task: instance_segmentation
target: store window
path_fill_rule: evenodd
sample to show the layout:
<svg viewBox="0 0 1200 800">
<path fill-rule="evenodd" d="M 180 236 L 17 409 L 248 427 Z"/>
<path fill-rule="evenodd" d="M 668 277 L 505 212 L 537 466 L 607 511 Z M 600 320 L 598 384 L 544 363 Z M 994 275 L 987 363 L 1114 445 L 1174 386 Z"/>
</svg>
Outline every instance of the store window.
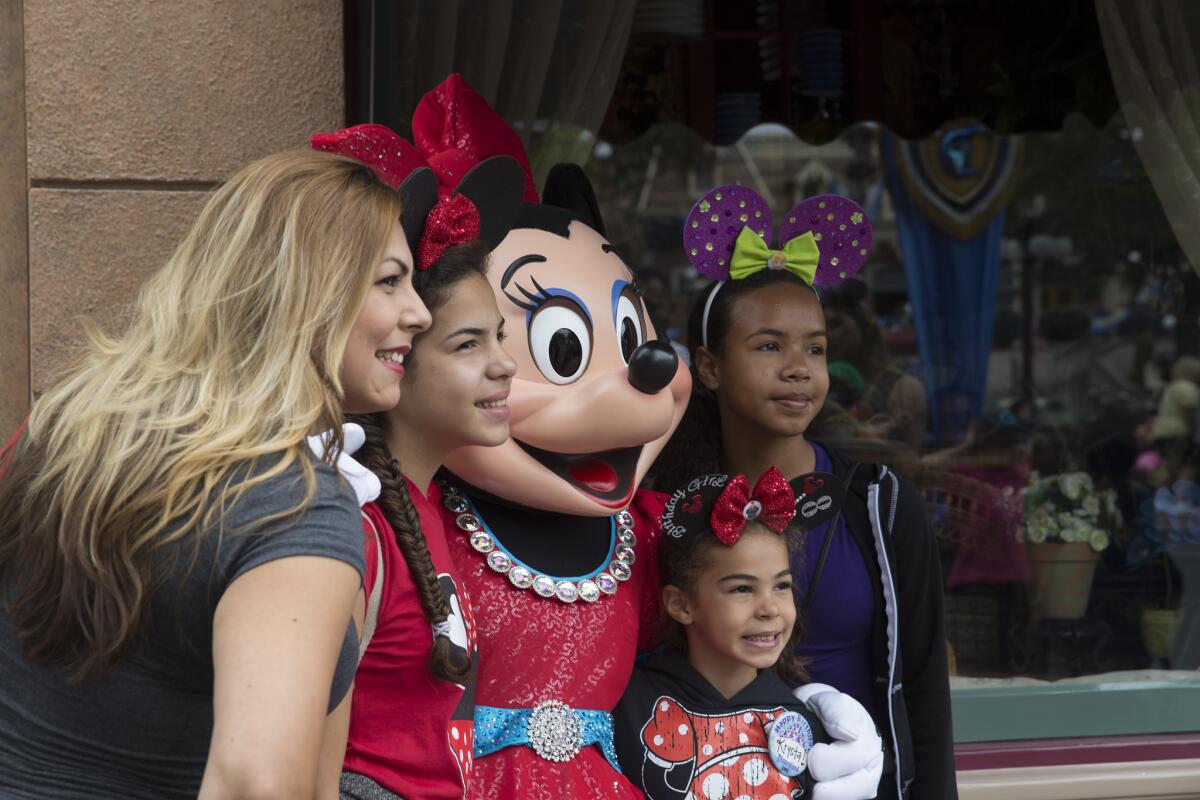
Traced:
<svg viewBox="0 0 1200 800">
<path fill-rule="evenodd" d="M 739 4 L 700 0 L 623 0 L 611 3 L 446 4 L 423 0 L 401 5 L 347 1 L 347 120 L 384 122 L 407 136 L 415 102 L 450 70 L 464 73 L 524 138 L 538 181 L 558 160 L 582 163 L 595 186 L 611 240 L 640 274 L 658 330 L 682 342 L 685 316 L 701 282 L 683 255 L 680 230 L 694 200 L 717 184 L 744 183 L 766 199 L 777 219 L 803 197 L 841 193 L 863 205 L 874 224 L 874 247 L 859 277 L 826 295 L 835 376 L 819 436 L 856 457 L 886 462 L 921 487 L 941 551 L 957 742 L 1200 731 L 1200 414 L 1200 234 L 1193 94 L 1200 86 L 1190 43 L 1200 41 L 1200 10 L 1185 4 L 1072 0 L 1038 5 L 1036 17 L 988 0 L 762 0 Z"/>
<path fill-rule="evenodd" d="M 858 457 L 886 462 L 922 488 L 941 553 L 959 742 L 1195 730 L 1200 654 L 1200 451 L 1196 442 L 1200 363 L 1196 353 L 1200 281 L 1182 254 L 1134 147 L 1140 132 L 1117 115 L 1103 129 L 1074 116 L 1059 131 L 1004 137 L 975 124 L 956 125 L 922 141 L 907 142 L 872 124 L 856 125 L 826 144 L 810 145 L 779 124 L 756 126 L 729 146 L 713 146 L 685 126 L 659 126 L 625 146 L 598 143 L 586 168 L 597 189 L 611 239 L 641 273 L 651 314 L 667 335 L 682 341 L 688 312 L 703 284 L 681 248 L 682 225 L 696 199 L 712 186 L 736 182 L 756 189 L 779 220 L 798 201 L 821 193 L 845 194 L 864 207 L 873 223 L 874 251 L 858 277 L 824 294 L 830 338 L 831 393 L 816 436 Z M 1121 684 L 1130 713 L 1096 707 L 1094 689 Z"/>
</svg>

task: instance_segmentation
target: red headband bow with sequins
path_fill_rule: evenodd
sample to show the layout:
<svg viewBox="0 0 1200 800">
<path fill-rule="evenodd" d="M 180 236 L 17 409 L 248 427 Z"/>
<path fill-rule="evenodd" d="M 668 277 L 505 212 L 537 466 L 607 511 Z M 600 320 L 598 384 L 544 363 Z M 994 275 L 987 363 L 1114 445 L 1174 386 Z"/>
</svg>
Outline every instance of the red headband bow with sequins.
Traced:
<svg viewBox="0 0 1200 800">
<path fill-rule="evenodd" d="M 398 189 L 417 169 L 428 168 L 436 178 L 437 203 L 429 202 L 418 242 L 412 242 L 418 269 L 427 269 L 451 246 L 482 238 L 494 247 L 507 231 L 507 226 L 494 219 L 482 220 L 478 202 L 461 191 L 464 181 L 476 168 L 491 162 L 512 160 L 516 166 L 492 169 L 492 182 L 520 181 L 515 194 L 507 189 L 491 192 L 501 206 L 512 205 L 499 215 L 514 219 L 521 202 L 538 202 L 526 151 L 514 130 L 488 105 L 487 101 L 458 74 L 452 74 L 423 97 L 413 115 L 414 146 L 383 125 L 363 124 L 330 134 L 315 134 L 311 141 L 312 148 L 350 156 L 370 166 L 385 184 Z"/>
<path fill-rule="evenodd" d="M 745 475 L 739 474 L 732 478 L 724 488 L 713 507 L 710 518 L 710 524 L 715 536 L 724 544 L 732 546 L 739 540 L 748 522 L 759 521 L 777 533 L 783 533 L 795 514 L 795 501 L 792 489 L 785 477 L 777 468 L 772 467 L 762 474 L 751 490 Z"/>
<path fill-rule="evenodd" d="M 424 95 L 414 111 L 412 119 L 413 142 L 437 175 L 444 194 L 455 187 L 472 167 L 491 157 L 507 156 L 515 160 L 524 172 L 523 202 L 538 203 L 538 197 L 526 151 L 517 133 L 459 73 L 451 73 L 436 87 Z"/>
<path fill-rule="evenodd" d="M 371 167 L 381 181 L 394 189 L 399 189 L 406 178 L 418 169 L 429 166 L 424 156 L 418 149 L 385 126 L 374 124 L 364 124 L 329 134 L 315 134 L 310 141 L 313 149 L 349 156 Z M 479 238 L 480 219 L 478 210 L 468 197 L 446 191 L 433 206 L 425 218 L 415 257 L 417 269 L 428 269 L 449 247 Z"/>
</svg>

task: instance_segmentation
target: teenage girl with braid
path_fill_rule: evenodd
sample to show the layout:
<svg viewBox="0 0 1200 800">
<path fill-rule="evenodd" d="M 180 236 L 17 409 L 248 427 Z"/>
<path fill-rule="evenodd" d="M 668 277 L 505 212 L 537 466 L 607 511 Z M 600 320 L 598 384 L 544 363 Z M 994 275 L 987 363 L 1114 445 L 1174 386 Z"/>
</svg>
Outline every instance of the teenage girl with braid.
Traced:
<svg viewBox="0 0 1200 800">
<path fill-rule="evenodd" d="M 780 232 L 783 250 L 769 250 L 763 240 L 771 235 L 770 210 L 758 195 L 743 187 L 725 185 L 703 197 L 688 220 L 684 239 L 692 263 L 714 281 L 699 296 L 688 321 L 688 344 L 697 387 L 679 428 L 656 465 L 655 484 L 667 488 L 703 471 L 759 475 L 774 465 L 790 480 L 813 473 L 813 486 L 841 487 L 841 513 L 809 529 L 792 565 L 797 606 L 807 629 L 796 649 L 814 681 L 830 685 L 858 700 L 870 712 L 884 740 L 885 755 L 878 797 L 949 800 L 956 797 L 940 564 L 920 493 L 884 465 L 852 462 L 806 436 L 829 391 L 827 321 L 814 285 L 834 285 L 860 268 L 870 248 L 870 225 L 861 209 L 847 199 L 828 195 L 807 200 L 786 213 Z M 797 507 L 797 522 L 803 523 L 805 503 Z"/>
<path fill-rule="evenodd" d="M 489 251 L 508 234 L 524 190 L 524 172 L 514 159 L 502 155 L 481 160 L 468 171 L 431 169 L 422 153 L 385 126 L 370 124 L 312 137 L 312 147 L 360 159 L 396 187 L 404 201 L 403 226 L 415 257 L 414 290 L 438 319 L 402 361 L 407 386 L 418 386 L 406 407 L 354 418 L 345 428 L 346 453 L 337 463 L 361 501 L 367 567 L 355 617 L 361 632 L 353 701 L 332 716 L 325 739 L 335 743 L 347 734 L 345 753 L 332 745 L 322 752 L 319 797 L 370 800 L 381 798 L 462 798 L 471 770 L 476 656 L 469 598 L 459 590 L 442 527 L 439 490 L 431 481 L 450 451 L 467 445 L 496 446 L 509 438 L 507 396 L 515 366 L 501 345 L 503 322 L 485 274 Z M 319 452 L 325 445 L 309 442 Z"/>
<path fill-rule="evenodd" d="M 440 493 L 432 479 L 448 452 L 464 445 L 496 446 L 508 438 L 508 390 L 516 366 L 502 347 L 503 321 L 484 273 L 488 248 L 475 242 L 451 248 L 430 269 L 418 272 L 413 284 L 434 315 L 434 323 L 406 359 L 406 402 L 392 411 L 355 419 L 366 431 L 366 443 L 354 456 L 382 481 L 379 500 L 364 507 L 380 534 L 383 589 L 376 626 L 357 673 L 341 790 L 342 798 L 463 797 L 470 771 L 473 734 L 475 650 L 469 602 L 456 578 L 439 515 Z M 369 542 L 364 590 L 369 593 L 378 579 L 373 543 Z"/>
</svg>

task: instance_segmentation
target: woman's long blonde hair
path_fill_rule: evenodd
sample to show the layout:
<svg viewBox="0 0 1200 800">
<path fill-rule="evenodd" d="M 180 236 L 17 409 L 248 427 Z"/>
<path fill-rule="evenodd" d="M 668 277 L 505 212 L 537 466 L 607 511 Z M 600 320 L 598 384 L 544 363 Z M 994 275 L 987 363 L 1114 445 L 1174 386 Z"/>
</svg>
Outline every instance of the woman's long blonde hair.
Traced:
<svg viewBox="0 0 1200 800">
<path fill-rule="evenodd" d="M 37 402 L 0 482 L 0 589 L 26 658 L 80 680 L 110 670 L 130 646 L 161 576 L 154 567 L 154 551 L 162 545 L 213 528 L 240 493 L 300 463 L 306 494 L 285 517 L 303 510 L 315 493 L 315 471 L 304 453 L 306 435 L 340 426 L 342 389 L 339 374 L 345 345 L 400 212 L 400 198 L 361 163 L 328 153 L 297 151 L 273 155 L 251 164 L 217 189 L 174 254 L 143 289 L 129 331 L 115 340 L 87 327 L 91 341 L 79 363 Z"/>
</svg>

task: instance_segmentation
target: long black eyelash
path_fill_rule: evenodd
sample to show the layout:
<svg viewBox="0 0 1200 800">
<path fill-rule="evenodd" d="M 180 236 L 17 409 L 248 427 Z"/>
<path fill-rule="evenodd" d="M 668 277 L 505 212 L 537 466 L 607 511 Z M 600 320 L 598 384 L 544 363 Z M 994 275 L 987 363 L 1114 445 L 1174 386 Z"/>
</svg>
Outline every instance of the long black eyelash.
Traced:
<svg viewBox="0 0 1200 800">
<path fill-rule="evenodd" d="M 553 297 L 531 275 L 530 279 L 537 293 L 532 293 L 519 284 L 514 283 L 515 288 L 527 299 L 523 300 L 505 290 L 504 294 L 513 303 L 526 311 L 534 312 Z"/>
<path fill-rule="evenodd" d="M 630 287 L 637 297 L 642 298 L 644 295 L 644 286 L 640 279 L 635 277 L 629 284 Z"/>
</svg>

